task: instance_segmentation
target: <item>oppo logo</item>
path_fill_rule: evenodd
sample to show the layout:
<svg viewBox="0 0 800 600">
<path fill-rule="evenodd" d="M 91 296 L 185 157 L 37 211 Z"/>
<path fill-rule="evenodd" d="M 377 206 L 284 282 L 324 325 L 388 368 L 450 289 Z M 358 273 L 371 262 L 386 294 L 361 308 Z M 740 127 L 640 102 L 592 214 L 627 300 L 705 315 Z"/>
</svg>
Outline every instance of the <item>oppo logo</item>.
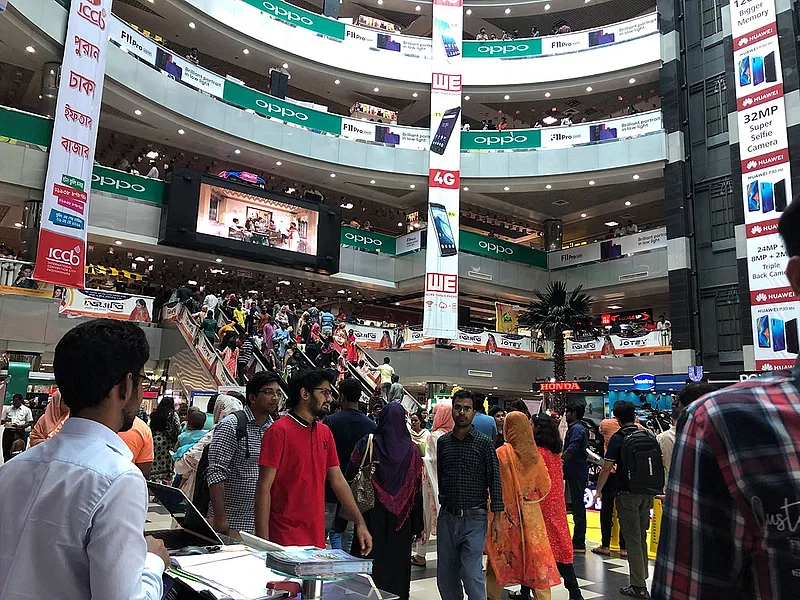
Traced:
<svg viewBox="0 0 800 600">
<path fill-rule="evenodd" d="M 514 250 L 511 248 L 500 246 L 495 243 L 492 243 L 484 241 L 479 241 L 479 247 L 492 253 L 514 255 Z"/>
<path fill-rule="evenodd" d="M 129 190 L 141 193 L 146 191 L 144 186 L 140 184 L 116 179 L 111 177 L 97 175 L 93 173 L 92 178 L 92 183 L 99 183 L 99 186 L 105 188 L 112 188 L 116 190 Z"/>
<path fill-rule="evenodd" d="M 309 26 L 313 25 L 313 21 L 309 18 L 305 16 L 302 16 L 297 13 L 290 11 L 285 8 L 276 6 L 267 0 L 262 3 L 266 12 L 270 13 L 279 18 L 290 22 L 297 21 Z"/>
<path fill-rule="evenodd" d="M 513 133 L 509 133 L 504 135 L 493 135 L 495 136 L 483 135 L 477 136 L 472 140 L 479 145 L 491 146 L 498 145 L 502 146 L 508 144 L 523 144 L 527 142 L 527 136 L 523 135 L 517 135 Z"/>
<path fill-rule="evenodd" d="M 491 55 L 498 54 L 523 53 L 529 50 L 529 46 L 526 44 L 506 44 L 504 45 L 483 45 L 479 46 L 478 51 L 479 53 Z"/>
<path fill-rule="evenodd" d="M 271 114 L 278 114 L 283 117 L 288 119 L 293 118 L 303 121 L 307 121 L 309 117 L 306 113 L 297 112 L 293 110 L 258 98 L 255 102 L 257 106 L 261 107 Z"/>
<path fill-rule="evenodd" d="M 349 232 L 345 234 L 345 238 L 356 243 L 362 243 L 368 245 L 382 246 L 382 241 L 380 240 L 369 237 L 363 235 L 350 233 Z"/>
<path fill-rule="evenodd" d="M 74 266 L 78 266 L 80 263 L 80 246 L 76 246 L 74 249 L 66 250 L 51 247 L 47 257 L 48 260 L 59 263 Z"/>
</svg>

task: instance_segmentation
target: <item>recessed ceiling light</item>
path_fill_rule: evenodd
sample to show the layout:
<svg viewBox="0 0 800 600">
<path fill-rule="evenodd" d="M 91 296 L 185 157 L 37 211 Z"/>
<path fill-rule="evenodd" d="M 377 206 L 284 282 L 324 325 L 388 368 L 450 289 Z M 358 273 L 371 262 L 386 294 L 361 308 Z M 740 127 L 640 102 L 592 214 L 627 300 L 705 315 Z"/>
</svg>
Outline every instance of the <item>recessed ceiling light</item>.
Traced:
<svg viewBox="0 0 800 600">
<path fill-rule="evenodd" d="M 379 92 L 379 87 L 375 86 L 377 87 L 374 87 L 373 91 L 375 92 Z"/>
<path fill-rule="evenodd" d="M 463 187 L 463 191 L 469 191 L 469 187 L 465 186 Z"/>
<path fill-rule="evenodd" d="M 609 227 L 614 227 L 620 224 L 616 221 L 612 221 L 614 220 L 606 222 L 605 221 L 605 225 Z"/>
<path fill-rule="evenodd" d="M 594 180 L 590 180 L 588 183 L 590 184 L 588 185 L 594 185 L 595 183 L 595 181 Z"/>
<path fill-rule="evenodd" d="M 136 116 L 140 116 L 142 115 L 142 111 L 138 109 L 137 108 L 134 112 L 134 113 Z"/>
<path fill-rule="evenodd" d="M 29 45 L 24 49 L 29 53 L 35 53 L 36 51 L 36 50 L 33 46 Z"/>
<path fill-rule="evenodd" d="M 185 134 L 185 130 L 183 129 L 179 129 L 177 130 L 178 134 L 182 135 Z"/>
<path fill-rule="evenodd" d="M 636 81 L 636 79 L 632 77 L 629 80 L 629 84 L 634 84 Z"/>
<path fill-rule="evenodd" d="M 549 10 L 550 8 L 550 4 L 545 4 L 544 8 L 545 10 Z"/>
<path fill-rule="evenodd" d="M 464 98 L 465 101 L 469 101 L 470 100 L 470 96 L 468 95 L 467 94 Z"/>
<path fill-rule="evenodd" d="M 418 94 L 419 93 L 416 92 L 412 93 L 412 97 L 416 98 L 417 96 L 418 98 Z"/>
<path fill-rule="evenodd" d="M 147 261 L 153 263 L 155 259 L 153 257 L 149 257 L 148 256 Z"/>
<path fill-rule="evenodd" d="M 551 93 L 549 92 L 547 92 L 543 95 L 547 98 L 549 98 L 551 95 Z"/>
<path fill-rule="evenodd" d="M 122 245 L 123 242 L 121 240 L 117 240 L 113 243 L 115 243 L 115 245 Z"/>
<path fill-rule="evenodd" d="M 288 69 L 289 67 L 288 63 L 283 63 L 282 68 L 284 69 Z"/>
<path fill-rule="evenodd" d="M 280 161 L 276 161 L 276 166 L 281 166 L 282 164 L 282 162 Z"/>
<path fill-rule="evenodd" d="M 547 184 L 545 187 L 547 188 L 545 189 L 549 189 L 548 190 L 552 188 L 552 185 L 551 184 Z"/>
<path fill-rule="evenodd" d="M 611 310 L 616 310 L 622 308 L 622 306 L 618 305 L 614 304 L 616 305 L 610 305 L 608 308 Z"/>
<path fill-rule="evenodd" d="M 377 4 L 380 5 L 384 4 L 383 3 L 383 0 L 377 0 Z"/>
<path fill-rule="evenodd" d="M 238 155 L 239 154 L 241 154 L 241 150 L 237 148 L 234 151 L 234 153 Z"/>
<path fill-rule="evenodd" d="M 420 11 L 421 10 L 421 6 L 420 5 L 416 5 L 415 8 L 416 11 Z"/>
<path fill-rule="evenodd" d="M 633 177 L 634 180 L 637 180 L 641 177 L 637 174 L 634 174 Z"/>
<path fill-rule="evenodd" d="M 189 22 L 188 26 L 192 29 L 195 29 L 196 26 L 194 22 Z"/>
<path fill-rule="evenodd" d="M 222 259 L 220 258 L 216 258 L 215 261 L 217 263 L 221 263 L 222 261 Z"/>
<path fill-rule="evenodd" d="M 505 96 L 504 94 L 504 100 L 509 100 L 510 98 L 510 96 L 506 94 Z"/>
<path fill-rule="evenodd" d="M 398 222 L 398 227 L 402 227 L 403 225 L 403 223 L 402 222 Z"/>
<path fill-rule="evenodd" d="M 507 186 L 506 185 L 503 189 L 505 190 L 503 191 L 509 191 L 510 188 Z"/>
<path fill-rule="evenodd" d="M 625 204 L 625 206 L 631 206 L 631 201 L 626 201 Z"/>
<path fill-rule="evenodd" d="M 587 92 L 590 92 L 594 89 L 590 86 L 587 86 L 586 89 Z"/>
<path fill-rule="evenodd" d="M 416 185 L 415 187 L 415 184 L 411 184 L 408 186 L 412 189 L 415 189 Z"/>
<path fill-rule="evenodd" d="M 242 50 L 243 54 L 248 55 L 249 53 L 250 52 L 248 48 L 245 48 Z"/>
<path fill-rule="evenodd" d="M 18 228 L 22 228 L 23 227 L 23 223 L 19 222 L 15 222 L 17 223 L 14 223 L 14 226 Z"/>
<path fill-rule="evenodd" d="M 153 150 L 153 151 L 148 152 L 145 156 L 150 159 L 157 159 L 159 155 L 159 153 L 158 152 Z"/>
<path fill-rule="evenodd" d="M 330 173 L 330 177 L 333 178 L 337 177 L 336 176 L 336 174 L 334 173 Z"/>
<path fill-rule="evenodd" d="M 585 213 L 581 213 L 581 218 L 586 218 L 587 216 L 587 214 Z"/>
<path fill-rule="evenodd" d="M 511 13 L 511 9 L 510 8 L 506 8 L 504 12 L 506 13 L 504 14 L 509 14 Z"/>
<path fill-rule="evenodd" d="M 468 16 L 472 14 L 472 10 L 467 8 L 466 13 Z"/>
<path fill-rule="evenodd" d="M 341 83 L 339 79 L 335 79 L 334 84 L 339 85 Z"/>
<path fill-rule="evenodd" d="M 374 184 L 373 185 L 377 182 L 374 179 L 372 180 L 370 180 L 370 184 Z"/>
</svg>

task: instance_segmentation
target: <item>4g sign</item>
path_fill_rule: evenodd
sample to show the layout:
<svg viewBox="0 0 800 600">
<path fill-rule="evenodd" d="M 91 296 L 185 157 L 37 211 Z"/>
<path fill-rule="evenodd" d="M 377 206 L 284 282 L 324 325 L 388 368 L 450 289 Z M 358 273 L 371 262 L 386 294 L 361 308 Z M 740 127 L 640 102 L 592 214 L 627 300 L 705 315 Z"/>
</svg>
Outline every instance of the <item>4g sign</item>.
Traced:
<svg viewBox="0 0 800 600">
<path fill-rule="evenodd" d="M 429 188 L 459 189 L 460 185 L 460 174 L 458 171 L 454 171 L 441 169 L 429 169 Z"/>
</svg>

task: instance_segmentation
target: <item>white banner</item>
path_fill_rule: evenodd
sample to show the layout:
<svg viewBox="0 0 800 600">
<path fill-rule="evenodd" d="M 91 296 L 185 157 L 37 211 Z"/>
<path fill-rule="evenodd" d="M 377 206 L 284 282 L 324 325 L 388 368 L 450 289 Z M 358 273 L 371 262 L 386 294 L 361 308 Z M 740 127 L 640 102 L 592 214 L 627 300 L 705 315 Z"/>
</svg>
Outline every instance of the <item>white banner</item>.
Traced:
<svg viewBox="0 0 800 600">
<path fill-rule="evenodd" d="M 394 53 L 424 60 L 430 60 L 432 55 L 432 44 L 430 39 L 403 35 L 393 32 L 383 32 L 364 27 L 347 25 L 345 31 L 345 45 L 358 46 L 374 51 L 378 51 L 381 58 L 387 53 Z M 368 55 L 362 55 L 367 59 L 372 58 Z"/>
<path fill-rule="evenodd" d="M 427 129 L 405 127 L 351 118 L 342 118 L 342 136 L 347 138 L 354 139 L 416 150 L 427 150 L 429 137 Z"/>
<path fill-rule="evenodd" d="M 620 355 L 625 355 L 671 351 L 670 330 L 663 331 L 652 331 L 640 336 L 628 337 L 629 336 L 610 335 L 600 336 L 597 340 L 577 341 L 570 339 L 566 339 L 565 355 L 567 359 L 576 359 L 606 357 L 612 357 Z"/>
<path fill-rule="evenodd" d="M 788 140 L 781 62 L 774 0 L 760 0 L 754 3 L 741 1 L 730 4 L 733 39 L 733 60 L 741 166 L 742 197 L 744 209 L 753 338 L 756 370 L 771 370 L 793 366 L 799 352 L 796 299 L 784 274 L 787 263 L 784 247 L 777 230 L 779 218 L 792 198 Z"/>
<path fill-rule="evenodd" d="M 647 35 L 658 32 L 658 17 L 655 13 L 624 22 L 610 25 L 600 29 L 580 31 L 576 32 L 542 37 L 542 55 L 560 54 L 585 50 L 606 46 L 635 39 Z"/>
<path fill-rule="evenodd" d="M 395 254 L 399 255 L 418 250 L 422 247 L 422 231 L 415 231 L 408 234 L 401 236 L 396 239 L 396 249 Z"/>
<path fill-rule="evenodd" d="M 459 237 L 460 149 L 462 72 L 462 43 L 463 13 L 462 0 L 433 0 L 434 45 L 432 61 L 428 217 L 423 332 L 426 337 L 454 339 L 458 334 L 458 259 Z"/>
<path fill-rule="evenodd" d="M 82 290 L 70 288 L 64 290 L 59 313 L 73 317 L 84 317 L 104 318 L 142 322 L 152 322 L 152 317 L 154 299 L 150 297 L 119 293 L 102 290 L 86 289 Z"/>
<path fill-rule="evenodd" d="M 666 227 L 641 232 L 573 248 L 548 253 L 548 268 L 552 270 L 590 262 L 613 259 L 632 254 L 667 247 Z"/>
<path fill-rule="evenodd" d="M 607 121 L 575 124 L 570 126 L 556 127 L 546 127 L 541 129 L 541 148 L 544 149 L 572 147 L 577 145 L 629 138 L 656 132 L 663 130 L 661 111 L 650 112 Z"/>
<path fill-rule="evenodd" d="M 121 49 L 140 58 L 149 64 L 155 66 L 156 62 L 158 46 L 147 37 L 136 31 L 115 16 L 109 20 L 109 39 L 118 44 Z"/>
<path fill-rule="evenodd" d="M 55 117 L 43 197 L 40 232 L 34 276 L 36 280 L 74 288 L 84 288 L 85 255 L 91 181 L 103 88 L 108 40 L 108 21 L 111 17 L 111 0 L 73 0 L 70 7 Z"/>
</svg>

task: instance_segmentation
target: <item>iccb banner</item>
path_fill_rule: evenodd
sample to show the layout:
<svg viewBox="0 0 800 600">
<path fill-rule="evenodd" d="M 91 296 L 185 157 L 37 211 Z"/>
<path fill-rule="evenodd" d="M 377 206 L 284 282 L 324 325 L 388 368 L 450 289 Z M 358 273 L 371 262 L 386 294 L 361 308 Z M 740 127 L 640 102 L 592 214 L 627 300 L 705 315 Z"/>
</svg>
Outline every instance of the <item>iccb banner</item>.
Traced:
<svg viewBox="0 0 800 600">
<path fill-rule="evenodd" d="M 741 171 L 742 199 L 744 207 L 747 257 L 755 365 L 757 370 L 771 370 L 793 366 L 799 353 L 796 299 L 784 275 L 787 259 L 777 228 L 779 218 L 792 199 L 791 175 L 781 59 L 774 0 L 762 0 L 758 3 L 735 2 L 730 5 L 733 40 L 733 61 Z"/>
<path fill-rule="evenodd" d="M 460 151 L 460 123 L 462 80 L 462 41 L 463 15 L 462 0 L 433 0 L 433 23 L 434 27 L 432 56 L 431 121 L 429 155 L 429 193 L 423 331 L 425 337 L 455 339 L 458 335 L 458 259 L 459 237 Z"/>
<path fill-rule="evenodd" d="M 70 8 L 55 118 L 44 190 L 40 231 L 34 275 L 34 279 L 67 287 L 84 288 L 85 255 L 91 181 L 100 111 L 109 35 L 108 29 L 112 0 L 72 0 Z"/>
</svg>

